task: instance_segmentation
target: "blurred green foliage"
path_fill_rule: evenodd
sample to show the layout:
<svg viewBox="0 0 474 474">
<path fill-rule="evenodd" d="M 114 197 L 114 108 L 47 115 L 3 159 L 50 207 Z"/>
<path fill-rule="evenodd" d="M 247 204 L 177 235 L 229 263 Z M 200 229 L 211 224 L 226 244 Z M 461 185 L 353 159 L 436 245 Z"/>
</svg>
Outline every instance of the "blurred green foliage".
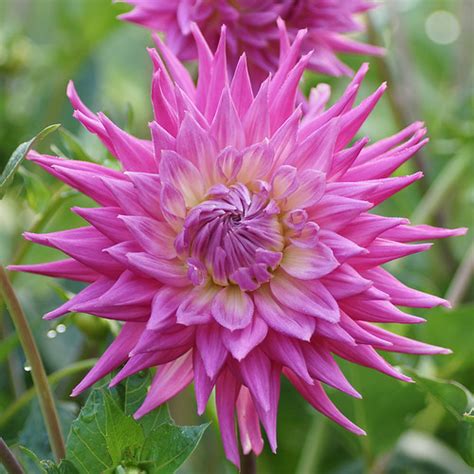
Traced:
<svg viewBox="0 0 474 474">
<path fill-rule="evenodd" d="M 369 433 L 366 438 L 357 438 L 314 413 L 290 385 L 283 382 L 279 419 L 279 455 L 273 456 L 267 448 L 258 462 L 258 473 L 345 474 L 365 472 L 400 474 L 468 474 L 474 461 L 474 424 L 467 393 L 474 392 L 473 284 L 462 280 L 460 269 L 474 255 L 471 232 L 468 236 L 437 243 L 431 251 L 390 265 L 390 270 L 406 283 L 420 290 L 457 297 L 455 310 L 417 311 L 429 321 L 423 326 L 390 328 L 424 341 L 454 349 L 452 356 L 424 357 L 389 355 L 388 360 L 413 372 L 419 384 L 404 384 L 363 368 L 342 364 L 350 380 L 364 396 L 364 400 L 355 400 L 330 390 L 336 403 Z M 62 123 L 67 130 L 48 138 L 39 148 L 76 158 L 106 162 L 109 158 L 94 136 L 84 132 L 72 118 L 65 91 L 68 80 L 73 79 L 84 101 L 94 110 L 104 110 L 118 123 L 142 138 L 148 136 L 147 123 L 151 117 L 148 94 L 151 68 L 145 48 L 151 41 L 146 30 L 116 21 L 116 16 L 127 8 L 107 0 L 0 0 L 0 171 L 16 147 L 52 123 Z M 361 132 L 375 140 L 396 132 L 405 120 L 425 120 L 431 140 L 421 156 L 425 175 L 424 185 L 415 184 L 382 206 L 385 215 L 408 216 L 425 223 L 473 227 L 474 177 L 473 54 L 473 0 L 392 0 L 372 14 L 373 28 L 388 51 L 386 62 L 390 74 L 374 59 L 360 96 L 374 90 L 380 82 L 388 79 L 393 101 L 385 96 Z M 71 205 L 88 206 L 87 199 L 67 190 L 29 162 L 21 166 L 6 197 L 0 201 L 0 261 L 5 265 L 21 258 L 23 262 L 40 262 L 58 256 L 52 249 L 24 247 L 20 233 L 34 225 L 46 231 L 83 225 L 80 219 L 67 210 Z M 101 354 L 117 329 L 93 318 L 71 315 L 58 323 L 41 321 L 39 317 L 80 288 L 77 284 L 18 274 L 15 283 L 50 373 L 74 362 Z M 10 332 L 8 318 L 4 317 L 0 346 L 0 398 L 0 413 L 32 382 L 16 338 Z M 181 469 L 180 473 L 230 473 L 236 471 L 224 458 L 215 422 L 192 457 Z M 0 434 L 10 443 L 20 442 L 34 451 L 36 441 L 25 435 L 32 416 L 29 406 L 0 428 Z M 460 30 L 459 36 L 448 44 L 427 33 L 427 20 L 437 10 L 448 10 Z M 196 417 L 192 391 L 181 394 L 170 407 L 177 422 L 190 425 L 204 422 Z M 56 396 L 77 411 L 84 398 L 71 402 L 68 395 L 81 373 L 62 379 L 55 389 Z M 337 98 L 348 81 L 307 74 L 305 90 L 321 80 L 330 83 Z M 356 69 L 364 58 L 347 57 L 346 61 Z M 415 172 L 415 161 L 409 162 L 398 173 Z"/>
</svg>

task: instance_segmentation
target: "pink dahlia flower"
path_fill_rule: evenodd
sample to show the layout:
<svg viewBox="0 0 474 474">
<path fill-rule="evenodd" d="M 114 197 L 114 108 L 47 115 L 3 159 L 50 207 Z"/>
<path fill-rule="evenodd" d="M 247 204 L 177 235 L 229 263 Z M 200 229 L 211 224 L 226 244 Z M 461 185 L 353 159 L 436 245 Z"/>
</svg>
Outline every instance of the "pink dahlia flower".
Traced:
<svg viewBox="0 0 474 474">
<path fill-rule="evenodd" d="M 384 361 L 378 350 L 417 354 L 444 354 L 450 351 L 396 335 L 380 327 L 378 323 L 418 323 L 424 320 L 398 310 L 397 305 L 428 308 L 448 302 L 407 287 L 381 267 L 384 263 L 428 249 L 431 244 L 410 242 L 462 234 L 465 229 L 449 230 L 425 226 L 410 226 L 407 219 L 383 217 L 368 211 L 421 177 L 421 173 L 391 178 L 390 174 L 426 144 L 424 125 L 416 122 L 395 135 L 367 146 L 368 138 L 353 139 L 383 93 L 385 84 L 355 107 L 355 98 L 368 66 L 363 66 L 337 103 L 325 111 L 328 92 L 322 85 L 313 91 L 307 116 L 295 105 L 298 83 L 311 56 L 299 56 L 303 33 L 284 51 L 283 60 L 274 76 L 264 81 L 255 97 L 252 91 L 245 56 L 241 57 L 231 81 L 227 76 L 225 28 L 214 55 L 197 28 L 192 28 L 199 54 L 199 79 L 196 87 L 174 54 L 158 40 L 158 50 L 149 50 L 154 67 L 151 96 L 155 119 L 150 125 L 152 141 L 133 138 L 101 113 L 95 115 L 80 100 L 72 84 L 67 90 L 78 120 L 100 139 L 121 164 L 121 170 L 32 152 L 28 157 L 54 176 L 93 199 L 99 207 L 72 209 L 91 225 L 47 234 L 24 234 L 31 241 L 61 250 L 70 257 L 51 263 L 11 267 L 11 269 L 85 282 L 88 286 L 45 318 L 51 320 L 73 310 L 124 322 L 120 334 L 72 394 L 76 395 L 121 366 L 111 385 L 145 368 L 158 367 L 147 396 L 135 416 L 143 416 L 194 382 L 198 411 L 201 415 L 214 388 L 225 453 L 234 464 L 240 464 L 233 416 L 237 415 L 242 451 L 260 453 L 263 447 L 260 425 L 265 429 L 271 449 L 276 450 L 276 427 L 281 375 L 285 375 L 308 402 L 318 410 L 357 435 L 365 433 L 340 413 L 325 393 L 323 383 L 360 398 L 334 361 L 333 354 L 405 381 L 411 380 Z M 283 30 L 282 45 L 289 44 Z"/>
<path fill-rule="evenodd" d="M 165 32 L 168 46 L 182 61 L 196 59 L 198 52 L 191 33 L 191 23 L 197 23 L 211 48 L 215 48 L 219 40 L 220 26 L 224 23 L 228 29 L 228 57 L 231 70 L 235 68 L 241 54 L 246 51 L 252 79 L 257 86 L 267 77 L 269 71 L 276 72 L 279 62 L 279 31 L 282 27 L 281 18 L 285 21 L 291 40 L 295 38 L 299 29 L 307 28 L 308 32 L 302 44 L 303 52 L 314 51 L 306 66 L 312 70 L 333 76 L 348 75 L 352 73 L 351 69 L 337 58 L 337 53 L 352 53 L 374 55 L 383 54 L 384 49 L 355 41 L 344 36 L 344 34 L 363 30 L 363 26 L 355 20 L 355 15 L 375 6 L 366 0 L 170 0 L 124 0 L 136 7 L 131 12 L 121 15 L 121 19 L 136 23 L 156 31 Z"/>
</svg>

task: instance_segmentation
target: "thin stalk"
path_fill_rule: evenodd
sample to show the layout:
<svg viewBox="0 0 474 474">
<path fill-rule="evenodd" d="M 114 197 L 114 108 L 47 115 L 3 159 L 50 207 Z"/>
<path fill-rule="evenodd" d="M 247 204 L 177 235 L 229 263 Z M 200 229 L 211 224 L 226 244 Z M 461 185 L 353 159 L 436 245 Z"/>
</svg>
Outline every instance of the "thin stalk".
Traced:
<svg viewBox="0 0 474 474">
<path fill-rule="evenodd" d="M 44 418 L 45 424 L 53 453 L 57 461 L 62 460 L 65 456 L 65 448 L 58 416 L 44 366 L 41 357 L 25 315 L 15 294 L 9 279 L 3 267 L 0 265 L 0 293 L 3 297 L 17 332 L 26 357 L 31 368 L 32 378 L 37 391 L 41 410 Z"/>
<path fill-rule="evenodd" d="M 300 459 L 296 470 L 296 474 L 314 474 L 319 472 L 319 466 L 321 462 L 326 442 L 326 437 L 328 425 L 328 418 L 314 415 L 312 423 L 305 441 Z"/>
<path fill-rule="evenodd" d="M 410 217 L 410 221 L 415 224 L 420 224 L 428 221 L 435 217 L 452 192 L 456 189 L 459 181 L 466 172 L 471 161 L 471 155 L 470 150 L 464 148 L 459 151 L 458 155 L 444 166 L 439 175 L 432 184 L 428 192 L 423 197 L 418 204 L 413 213 Z"/>
<path fill-rule="evenodd" d="M 245 455 L 241 455 L 241 474 L 256 474 L 257 472 L 256 457 L 254 453 L 250 452 L 249 454 Z"/>
<path fill-rule="evenodd" d="M 25 474 L 22 467 L 12 452 L 2 438 L 0 436 L 0 461 L 3 465 L 9 474 Z"/>
<path fill-rule="evenodd" d="M 456 272 L 446 294 L 446 299 L 451 302 L 452 306 L 455 307 L 460 303 L 461 303 L 465 293 L 468 289 L 471 282 L 472 275 L 474 272 L 474 240 L 470 246 L 466 254 Z"/>
<path fill-rule="evenodd" d="M 49 385 L 53 386 L 68 376 L 85 371 L 93 367 L 97 361 L 97 359 L 93 358 L 80 361 L 72 364 L 51 374 L 47 377 Z M 0 417 L 0 427 L 5 425 L 9 420 L 32 400 L 37 392 L 34 386 L 24 393 L 3 411 Z"/>
</svg>

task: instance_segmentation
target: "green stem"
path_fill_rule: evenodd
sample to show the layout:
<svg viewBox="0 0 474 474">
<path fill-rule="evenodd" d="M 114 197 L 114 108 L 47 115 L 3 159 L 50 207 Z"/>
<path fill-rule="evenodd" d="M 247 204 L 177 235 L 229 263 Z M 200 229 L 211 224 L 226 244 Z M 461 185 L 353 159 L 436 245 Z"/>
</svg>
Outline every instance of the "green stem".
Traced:
<svg viewBox="0 0 474 474">
<path fill-rule="evenodd" d="M 3 465 L 9 474 L 25 474 L 23 468 L 17 460 L 12 452 L 2 438 L 0 436 L 0 461 Z"/>
<path fill-rule="evenodd" d="M 446 299 L 451 302 L 452 306 L 455 307 L 461 302 L 471 282 L 471 278 L 474 271 L 474 241 L 470 246 L 466 254 L 456 272 L 453 278 L 446 294 Z"/>
<path fill-rule="evenodd" d="M 60 381 L 67 377 L 87 370 L 93 367 L 97 361 L 96 357 L 91 359 L 81 360 L 51 374 L 47 377 L 49 385 L 53 386 Z M 3 412 L 0 416 L 0 427 L 4 426 L 9 420 L 32 400 L 36 393 L 35 386 L 25 392 L 8 407 Z"/>
<path fill-rule="evenodd" d="M 40 404 L 54 457 L 58 460 L 65 458 L 65 449 L 57 412 L 42 360 L 25 315 L 15 294 L 9 279 L 3 267 L 0 265 L 0 291 L 6 304 L 20 340 L 26 357 L 31 368 L 32 378 L 37 391 Z"/>
<path fill-rule="evenodd" d="M 466 149 L 461 149 L 456 157 L 452 159 L 446 164 L 430 187 L 429 191 L 424 195 L 409 220 L 415 224 L 424 223 L 434 218 L 458 184 L 460 179 L 466 171 L 470 163 L 471 155 L 470 150 Z"/>
<path fill-rule="evenodd" d="M 313 415 L 313 420 L 307 435 L 300 460 L 297 467 L 296 474 L 310 474 L 317 473 L 321 462 L 325 447 L 328 424 L 328 419 L 325 417 Z"/>
</svg>

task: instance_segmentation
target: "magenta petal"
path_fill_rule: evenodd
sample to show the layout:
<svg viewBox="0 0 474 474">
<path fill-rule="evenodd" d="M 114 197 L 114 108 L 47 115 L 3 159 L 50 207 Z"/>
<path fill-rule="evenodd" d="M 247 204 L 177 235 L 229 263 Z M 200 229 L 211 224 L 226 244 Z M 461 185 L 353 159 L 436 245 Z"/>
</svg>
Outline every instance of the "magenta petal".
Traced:
<svg viewBox="0 0 474 474">
<path fill-rule="evenodd" d="M 193 374 L 192 369 L 192 357 L 189 352 L 174 361 L 159 367 L 151 385 L 145 400 L 140 407 L 134 414 L 134 418 L 140 418 L 155 408 L 164 403 L 185 388 L 191 382 Z"/>
<path fill-rule="evenodd" d="M 48 276 L 56 278 L 64 278 L 77 281 L 81 281 L 91 283 L 99 278 L 100 274 L 86 266 L 72 259 L 63 260 L 46 263 L 27 265 L 10 265 L 6 268 L 10 271 L 19 271 Z"/>
<path fill-rule="evenodd" d="M 215 320 L 220 324 L 231 331 L 245 328 L 251 322 L 254 310 L 254 305 L 250 296 L 242 291 L 237 287 L 229 286 L 220 290 L 215 297 L 212 303 L 212 314 Z"/>
<path fill-rule="evenodd" d="M 218 289 L 212 286 L 202 287 L 198 286 L 189 292 L 187 297 L 182 301 L 177 310 L 177 319 L 180 324 L 188 325 L 209 323 L 212 319 L 211 310 L 211 305 Z"/>
<path fill-rule="evenodd" d="M 292 370 L 308 384 L 312 384 L 313 380 L 308 371 L 304 355 L 300 343 L 296 340 L 272 331 L 270 331 L 263 346 L 264 350 L 271 359 Z"/>
<path fill-rule="evenodd" d="M 288 307 L 279 304 L 272 295 L 267 288 L 260 288 L 254 295 L 254 301 L 259 314 L 269 327 L 288 336 L 295 337 L 300 339 L 309 341 L 313 334 L 315 326 L 314 318 L 300 313 Z"/>
<path fill-rule="evenodd" d="M 127 254 L 127 257 L 130 267 L 147 277 L 153 278 L 161 282 L 172 286 L 183 287 L 188 286 L 190 282 L 187 277 L 186 269 L 183 263 L 177 259 L 169 260 L 156 257 L 143 252 L 132 252 Z"/>
<path fill-rule="evenodd" d="M 270 388 L 271 380 L 271 363 L 269 358 L 258 348 L 253 351 L 244 359 L 240 362 L 240 372 L 244 382 L 250 391 L 255 401 L 263 411 L 268 412 L 271 408 Z"/>
<path fill-rule="evenodd" d="M 203 180 L 200 172 L 191 162 L 185 159 L 173 151 L 164 150 L 161 154 L 160 171 L 161 179 L 163 183 L 168 183 L 179 191 L 183 197 L 187 206 L 192 206 L 199 203 L 204 194 Z"/>
<path fill-rule="evenodd" d="M 338 342 L 328 342 L 328 348 L 333 352 L 339 356 L 354 363 L 374 369 L 402 381 L 408 382 L 412 382 L 411 378 L 406 376 L 394 368 L 388 363 L 370 346 L 364 345 L 350 346 L 342 344 Z"/>
<path fill-rule="evenodd" d="M 310 283 L 300 280 L 296 280 L 281 273 L 272 279 L 270 285 L 273 295 L 283 306 L 287 306 L 297 311 L 332 322 L 337 322 L 340 318 L 338 305 L 330 293 L 326 290 L 322 284 L 315 280 Z"/>
<path fill-rule="evenodd" d="M 258 415 L 254 406 L 252 398 L 248 390 L 245 386 L 242 386 L 237 400 L 237 407 L 238 423 L 240 434 L 240 440 L 244 454 L 248 454 L 252 451 L 258 456 L 263 450 L 263 440 L 260 428 Z"/>
<path fill-rule="evenodd" d="M 156 291 L 153 299 L 151 315 L 147 325 L 147 329 L 155 330 L 168 328 L 173 322 L 173 317 L 184 298 L 189 293 L 189 288 L 180 288 L 164 286 Z"/>
<path fill-rule="evenodd" d="M 233 357 L 239 361 L 246 357 L 250 351 L 251 351 L 261 343 L 266 337 L 268 330 L 268 326 L 262 319 L 255 315 L 251 323 L 244 329 L 232 331 L 225 329 L 222 330 L 222 339 L 225 346 L 231 353 Z"/>
<path fill-rule="evenodd" d="M 219 325 L 215 324 L 216 325 L 202 325 L 197 327 L 196 334 L 196 347 L 199 352 L 207 374 L 210 379 L 215 379 L 226 360 L 228 352 L 222 341 Z"/>
<path fill-rule="evenodd" d="M 370 333 L 391 345 L 373 343 L 374 347 L 382 350 L 402 353 L 427 355 L 444 354 L 450 354 L 453 352 L 448 349 L 420 342 L 390 332 L 368 323 L 361 322 L 360 325 Z"/>
<path fill-rule="evenodd" d="M 207 374 L 201 357 L 198 350 L 193 351 L 193 364 L 194 382 L 194 386 L 196 397 L 198 414 L 202 415 L 204 412 L 208 401 L 215 383 L 215 381 L 211 380 Z"/>
<path fill-rule="evenodd" d="M 226 370 L 217 378 L 216 391 L 216 403 L 218 419 L 225 452 L 228 459 L 236 465 L 240 470 L 240 458 L 237 443 L 234 415 L 234 406 L 237 398 L 239 387 L 236 380 L 230 370 Z"/>
<path fill-rule="evenodd" d="M 136 240 L 145 251 L 157 257 L 170 260 L 176 257 L 176 252 L 174 244 L 175 234 L 170 226 L 163 222 L 144 216 L 119 216 Z"/>
<path fill-rule="evenodd" d="M 391 302 L 396 305 L 400 305 L 412 307 L 430 308 L 437 306 L 443 306 L 450 307 L 450 303 L 446 300 L 411 288 L 403 284 L 385 270 L 381 268 L 374 268 L 364 272 L 364 276 L 365 276 L 373 281 L 377 288 L 387 293 L 390 297 Z"/>
<path fill-rule="evenodd" d="M 93 368 L 72 391 L 71 396 L 76 396 L 91 386 L 100 379 L 115 369 L 128 358 L 128 354 L 135 344 L 142 332 L 144 325 L 143 323 L 133 323 L 129 322 L 124 325 L 120 333 L 111 345 L 107 349 Z"/>
<path fill-rule="evenodd" d="M 65 314 L 71 310 L 71 308 L 78 304 L 91 301 L 101 296 L 113 286 L 113 280 L 105 277 L 101 277 L 78 293 L 60 307 L 44 315 L 44 319 L 48 320 L 50 319 L 54 319 Z"/>
<path fill-rule="evenodd" d="M 305 399 L 316 409 L 350 431 L 358 435 L 366 435 L 365 431 L 360 428 L 345 417 L 334 405 L 324 391 L 320 383 L 316 383 L 313 385 L 309 385 L 305 383 L 291 371 L 287 369 L 284 369 L 284 373 Z"/>
<path fill-rule="evenodd" d="M 297 279 L 308 280 L 319 279 L 330 273 L 337 268 L 339 264 L 330 248 L 321 243 L 317 243 L 313 248 L 303 248 L 292 245 L 290 245 L 285 249 L 284 256 L 281 263 L 281 267 L 289 274 Z"/>
<path fill-rule="evenodd" d="M 287 209 L 296 209 L 301 208 L 301 209 L 313 206 L 321 199 L 324 193 L 326 184 L 325 174 L 317 170 L 306 170 L 298 175 L 298 186 L 294 193 L 289 196 L 285 205 Z"/>
<path fill-rule="evenodd" d="M 345 377 L 328 349 L 323 346 L 317 345 L 312 346 L 306 343 L 303 348 L 308 370 L 311 376 L 314 378 L 348 394 L 357 398 L 361 398 L 361 396 L 350 384 Z"/>
</svg>

